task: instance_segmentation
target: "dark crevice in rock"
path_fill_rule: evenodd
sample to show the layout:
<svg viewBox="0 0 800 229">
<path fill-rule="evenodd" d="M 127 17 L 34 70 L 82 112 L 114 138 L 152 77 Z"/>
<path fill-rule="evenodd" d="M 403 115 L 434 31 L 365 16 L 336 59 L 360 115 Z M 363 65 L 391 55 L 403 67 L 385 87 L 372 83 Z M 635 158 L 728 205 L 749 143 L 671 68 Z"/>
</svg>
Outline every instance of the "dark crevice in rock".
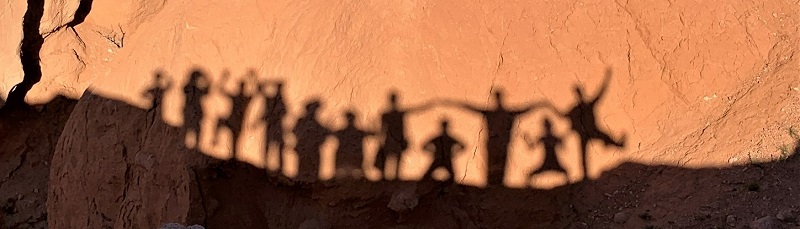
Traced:
<svg viewBox="0 0 800 229">
<path fill-rule="evenodd" d="M 91 11 L 92 7 L 93 0 L 81 0 L 77 9 L 75 13 L 75 15 L 72 21 L 66 24 L 66 26 L 71 27 L 77 26 L 78 25 L 84 22 L 90 11 Z"/>
<path fill-rule="evenodd" d="M 26 95 L 36 83 L 40 82 L 42 77 L 41 60 L 40 53 L 46 36 L 42 35 L 39 30 L 44 12 L 44 0 L 28 0 L 26 12 L 23 17 L 23 37 L 20 47 L 20 59 L 24 75 L 22 81 L 11 88 L 7 100 L 0 110 L 11 109 L 26 105 L 25 100 Z M 79 5 L 75 13 L 73 20 L 64 25 L 55 28 L 52 32 L 62 28 L 66 26 L 71 28 L 84 22 L 92 7 L 93 0 L 81 0 Z M 82 62 L 81 58 L 77 58 Z"/>
<path fill-rule="evenodd" d="M 0 185 L 1 185 L 6 181 L 13 177 L 16 172 L 19 171 L 22 166 L 26 164 L 27 155 L 28 149 L 26 148 L 21 151 L 20 159 L 18 165 L 8 173 L 6 177 L 1 182 L 0 180 Z"/>
<path fill-rule="evenodd" d="M 194 179 L 195 187 L 193 188 L 197 188 L 197 198 L 198 196 L 200 202 L 199 204 L 202 208 L 203 213 L 202 214 L 201 219 L 202 217 L 202 224 L 204 225 L 208 225 L 209 210 L 207 208 L 207 204 L 204 196 L 202 184 L 200 179 L 195 169 L 190 170 Z M 194 216 L 195 219 L 199 216 Z"/>
<path fill-rule="evenodd" d="M 23 37 L 20 49 L 20 58 L 24 74 L 23 81 L 16 85 L 10 90 L 7 102 L 0 110 L 5 109 L 9 109 L 25 105 L 24 98 L 34 85 L 41 80 L 42 72 L 40 64 L 40 52 L 45 38 L 39 33 L 39 29 L 44 11 L 44 0 L 27 0 L 27 10 L 23 18 Z"/>
</svg>

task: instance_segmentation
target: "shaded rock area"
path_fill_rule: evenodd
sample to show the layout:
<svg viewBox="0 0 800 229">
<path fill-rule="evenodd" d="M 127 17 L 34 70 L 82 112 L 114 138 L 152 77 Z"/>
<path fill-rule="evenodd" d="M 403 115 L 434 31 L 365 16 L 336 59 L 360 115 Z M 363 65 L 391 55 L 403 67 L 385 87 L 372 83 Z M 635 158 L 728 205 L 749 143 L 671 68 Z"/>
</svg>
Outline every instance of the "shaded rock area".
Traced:
<svg viewBox="0 0 800 229">
<path fill-rule="evenodd" d="M 793 190 L 800 188 L 792 176 L 800 170 L 800 163 L 795 155 L 778 162 L 717 169 L 694 169 L 626 163 L 594 180 L 543 190 L 496 187 L 480 188 L 429 181 L 393 181 L 339 180 L 308 182 L 292 182 L 246 163 L 214 159 L 180 146 L 175 139 L 147 138 L 144 133 L 166 133 L 162 136 L 180 136 L 182 130 L 153 119 L 152 110 L 147 110 L 89 94 L 81 101 L 103 105 L 86 107 L 79 104 L 74 113 L 114 112 L 129 117 L 124 124 L 110 120 L 97 122 L 69 133 L 72 137 L 88 136 L 95 127 L 121 133 L 142 128 L 142 132 L 113 136 L 98 147 L 70 150 L 73 154 L 57 154 L 54 160 L 73 161 L 77 158 L 108 150 L 116 152 L 117 157 L 105 160 L 119 160 L 121 167 L 76 164 L 74 169 L 64 168 L 53 171 L 61 177 L 82 180 L 87 188 L 105 190 L 101 193 L 66 193 L 71 184 L 52 181 L 49 209 L 57 214 L 59 209 L 94 203 L 113 203 L 107 208 L 96 208 L 91 212 L 66 215 L 50 215 L 64 220 L 59 222 L 68 227 L 83 227 L 86 223 L 122 227 L 156 227 L 164 224 L 152 219 L 202 225 L 206 228 L 249 228 L 262 226 L 287 228 L 374 227 L 395 226 L 458 228 L 541 228 L 564 227 L 591 228 L 635 227 L 726 228 L 728 224 L 751 225 L 746 219 L 755 219 L 765 214 L 788 216 L 789 212 L 777 209 L 795 209 L 800 198 Z M 148 153 L 155 146 L 171 150 L 154 157 L 153 169 L 147 169 L 135 160 L 135 154 Z M 408 199 L 419 198 L 405 209 L 396 207 L 397 196 Z M 752 225 L 795 224 L 770 216 L 773 220 L 768 222 L 754 221 Z M 118 212 L 117 208 L 128 209 L 164 209 L 157 211 Z M 78 178 L 89 174 L 104 174 L 93 179 Z M 629 214 L 626 221 L 616 214 L 621 210 Z M 114 148 L 126 140 L 129 148 Z M 742 220 L 728 222 L 729 215 Z M 82 120 L 71 120 L 67 125 L 74 125 Z"/>
<path fill-rule="evenodd" d="M 183 226 L 185 225 L 174 223 L 169 223 L 160 227 L 159 229 L 203 229 L 205 228 L 199 225 Z"/>
<path fill-rule="evenodd" d="M 75 104 L 74 100 L 60 97 L 45 105 L 36 107 L 26 107 L 13 110 L 0 108 L 0 153 L 0 198 L 2 205 L 2 211 L 0 215 L 0 228 L 47 228 L 47 214 L 46 209 L 50 164 L 58 139 L 70 112 Z"/>
</svg>

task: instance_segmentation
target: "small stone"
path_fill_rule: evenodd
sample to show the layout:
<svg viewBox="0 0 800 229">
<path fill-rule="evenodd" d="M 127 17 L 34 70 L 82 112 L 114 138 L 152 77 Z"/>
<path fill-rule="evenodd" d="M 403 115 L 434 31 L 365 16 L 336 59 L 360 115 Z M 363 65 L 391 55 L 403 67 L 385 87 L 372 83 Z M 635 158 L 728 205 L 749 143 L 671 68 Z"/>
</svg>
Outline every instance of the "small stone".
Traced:
<svg viewBox="0 0 800 229">
<path fill-rule="evenodd" d="M 782 221 L 788 222 L 792 222 L 796 220 L 796 218 L 795 211 L 791 209 L 787 209 L 780 211 L 776 216 L 776 218 Z"/>
<path fill-rule="evenodd" d="M 218 200 L 215 198 L 211 197 L 206 199 L 205 200 L 207 204 L 207 209 L 209 212 L 214 211 L 219 208 L 220 204 Z"/>
<path fill-rule="evenodd" d="M 470 217 L 468 213 L 464 210 L 460 208 L 456 207 L 452 207 L 451 209 L 451 213 L 457 221 L 458 222 L 470 222 Z"/>
<path fill-rule="evenodd" d="M 418 205 L 419 198 L 416 193 L 416 185 L 408 185 L 410 186 L 403 187 L 395 192 L 392 196 L 387 206 L 389 208 L 396 212 L 407 212 L 411 210 Z"/>
<path fill-rule="evenodd" d="M 168 223 L 164 225 L 159 229 L 186 229 L 187 227 L 181 224 L 175 223 Z"/>
<path fill-rule="evenodd" d="M 755 229 L 776 229 L 781 228 L 781 223 L 777 218 L 770 216 L 766 216 L 751 222 L 750 224 L 750 228 Z"/>
<path fill-rule="evenodd" d="M 737 157 L 733 157 L 729 159 L 728 162 L 728 163 L 732 165 L 736 164 L 739 160 Z"/>
<path fill-rule="evenodd" d="M 18 200 L 22 200 L 24 197 L 24 195 L 20 194 L 18 194 L 17 199 Z"/>
<path fill-rule="evenodd" d="M 178 223 L 168 223 L 164 225 L 159 229 L 205 229 L 204 227 L 196 224 L 188 227 Z"/>
<path fill-rule="evenodd" d="M 135 161 L 137 165 L 144 167 L 147 171 L 152 170 L 152 169 L 154 165 L 154 158 L 152 154 L 142 153 L 137 153 L 135 157 Z"/>
<path fill-rule="evenodd" d="M 629 214 L 625 212 L 619 212 L 614 215 L 613 220 L 616 223 L 621 224 L 625 223 L 628 219 L 629 218 Z"/>
<path fill-rule="evenodd" d="M 736 225 L 736 217 L 733 215 L 728 215 L 726 218 L 726 223 L 730 226 L 732 227 Z"/>
<path fill-rule="evenodd" d="M 302 222 L 298 228 L 301 229 L 319 229 L 323 228 L 319 220 L 315 219 L 307 219 L 309 220 L 305 220 L 303 223 Z"/>
</svg>

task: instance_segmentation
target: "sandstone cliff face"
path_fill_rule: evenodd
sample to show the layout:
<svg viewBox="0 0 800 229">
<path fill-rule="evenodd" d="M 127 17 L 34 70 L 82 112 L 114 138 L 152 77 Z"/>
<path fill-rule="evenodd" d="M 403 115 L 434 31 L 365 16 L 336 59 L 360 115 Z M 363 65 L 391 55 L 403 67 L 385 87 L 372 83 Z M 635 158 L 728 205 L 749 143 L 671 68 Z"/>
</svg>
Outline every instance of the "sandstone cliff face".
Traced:
<svg viewBox="0 0 800 229">
<path fill-rule="evenodd" d="M 3 22 L 4 35 L 0 37 L 0 45 L 3 45 L 0 49 L 0 63 L 3 67 L 2 72 L 2 83 L 1 87 L 3 101 L 5 101 L 12 86 L 22 80 L 22 70 L 19 55 L 19 48 L 22 37 L 22 22 L 23 16 L 26 10 L 26 6 L 25 2 L 19 1 L 13 1 L 5 4 L 1 10 L 0 18 Z"/>
<path fill-rule="evenodd" d="M 182 150 L 169 142 L 175 138 L 153 136 L 173 136 L 177 134 L 161 122 L 155 122 L 153 113 L 134 109 L 122 109 L 118 106 L 101 102 L 106 105 L 84 107 L 83 103 L 95 100 L 88 95 L 78 103 L 72 114 L 91 114 L 122 115 L 129 118 L 124 122 L 111 119 L 90 121 L 95 124 L 80 124 L 83 128 L 68 129 L 61 134 L 77 136 L 98 136 L 93 144 L 70 144 L 74 140 L 63 139 L 56 151 L 71 149 L 77 152 L 87 152 L 96 151 L 109 153 L 92 155 L 74 154 L 62 154 L 54 155 L 55 160 L 64 162 L 63 166 L 53 166 L 50 174 L 59 174 L 59 178 L 51 179 L 48 210 L 48 219 L 66 219 L 48 222 L 51 227 L 77 228 L 87 226 L 126 228 L 137 227 L 156 228 L 156 223 L 179 222 L 185 221 L 189 205 L 189 183 L 195 179 L 187 168 L 192 165 L 183 159 L 183 155 L 193 153 L 189 150 Z M 96 190 L 97 195 L 75 194 L 70 191 L 73 187 L 85 190 Z M 143 207 L 159 209 L 155 211 L 140 211 Z M 105 134 L 106 131 L 121 131 L 114 135 Z M 169 153 L 161 153 L 163 147 L 170 148 Z M 76 125 L 75 121 L 68 121 L 66 125 Z M 104 174 L 97 177 L 93 174 Z"/>
<path fill-rule="evenodd" d="M 39 31 L 44 40 L 40 53 L 42 78 L 25 97 L 29 103 L 44 103 L 57 94 L 80 99 L 64 128 L 53 156 L 48 201 L 48 220 L 50 227 L 156 227 L 169 222 L 208 225 L 267 225 L 275 227 L 381 225 L 394 224 L 398 216 L 411 225 L 454 227 L 514 227 L 528 225 L 554 226 L 577 220 L 593 221 L 580 212 L 605 207 L 596 205 L 606 190 L 625 186 L 607 177 L 626 162 L 694 168 L 731 166 L 776 160 L 782 156 L 779 147 L 792 141 L 785 130 L 800 121 L 800 90 L 797 54 L 799 4 L 788 1 L 761 3 L 712 1 L 649 3 L 601 2 L 552 3 L 374 2 L 325 3 L 282 1 L 197 2 L 118 1 L 46 1 Z M 397 180 L 380 180 L 382 171 L 372 165 L 384 140 L 379 130 L 393 92 L 401 109 L 431 106 L 403 117 L 409 147 L 388 177 Z M 441 133 L 440 121 L 449 119 L 448 134 L 461 142 L 465 151 L 453 155 L 452 173 L 461 187 L 439 188 L 434 181 L 420 181 L 435 158 L 424 151 L 426 142 Z M 2 40 L 3 93 L 23 78 L 18 54 L 7 48 L 19 47 L 21 15 L 27 6 L 14 2 L 0 17 L 15 27 Z M 529 147 L 526 142 L 549 133 L 562 140 L 557 159 L 566 174 L 533 179 L 527 174 L 549 163 L 543 146 Z M 595 109 L 566 115 L 578 102 L 591 100 L 602 93 Z M 512 111 L 542 104 L 518 115 L 495 112 L 496 92 L 501 92 L 503 106 Z M 364 151 L 364 172 L 342 171 L 341 165 L 361 166 L 361 147 Z M 286 114 L 270 98 L 281 94 Z M 607 141 L 582 144 L 587 136 Z M 545 119 L 553 123 L 552 132 L 541 127 Z M 577 128 L 597 121 L 597 130 Z M 621 174 L 639 179 L 653 179 L 648 175 Z M 508 158 L 491 156 L 508 151 Z M 346 112 L 354 114 L 349 124 Z"/>
</svg>

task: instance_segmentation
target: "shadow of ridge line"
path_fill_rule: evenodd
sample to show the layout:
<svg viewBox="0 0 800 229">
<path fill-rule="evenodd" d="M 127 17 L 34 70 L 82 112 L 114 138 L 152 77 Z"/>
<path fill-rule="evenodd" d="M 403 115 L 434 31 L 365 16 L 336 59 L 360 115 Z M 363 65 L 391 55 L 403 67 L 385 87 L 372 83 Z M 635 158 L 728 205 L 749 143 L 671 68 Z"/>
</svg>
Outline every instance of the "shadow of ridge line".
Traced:
<svg viewBox="0 0 800 229">
<path fill-rule="evenodd" d="M 568 224 L 579 217 L 569 206 L 576 202 L 584 202 L 595 203 L 606 198 L 603 194 L 610 189 L 623 188 L 607 184 L 614 179 L 630 174 L 639 174 L 643 170 L 667 170 L 663 173 L 679 176 L 695 174 L 699 171 L 710 176 L 719 172 L 713 168 L 697 170 L 666 166 L 650 166 L 633 163 L 627 163 L 604 175 L 602 179 L 559 187 L 549 190 L 531 190 L 500 188 L 485 189 L 466 186 L 458 186 L 442 187 L 439 182 L 419 181 L 390 181 L 370 182 L 363 180 L 354 180 L 346 184 L 301 186 L 283 186 L 264 181 L 271 179 L 262 170 L 244 162 L 216 160 L 208 169 L 199 171 L 201 186 L 209 188 L 208 197 L 228 204 L 219 211 L 234 212 L 240 216 L 245 215 L 258 218 L 258 208 L 265 205 L 274 210 L 294 211 L 279 208 L 299 203 L 316 204 L 315 200 L 355 198 L 365 202 L 379 203 L 392 202 L 398 191 L 410 186 L 419 194 L 419 204 L 405 216 L 409 219 L 403 224 L 420 225 L 429 224 L 430 219 L 453 219 L 449 212 L 440 206 L 456 206 L 468 214 L 467 220 L 496 212 L 508 212 L 508 209 L 515 209 L 510 215 L 521 222 L 551 226 Z M 336 226 L 356 226 L 393 224 L 392 219 L 394 212 L 386 210 L 387 205 L 380 205 L 367 204 L 365 211 L 370 212 L 371 222 L 341 220 L 336 222 Z M 205 225 L 214 227 L 236 225 L 247 226 L 242 223 L 231 222 L 242 218 L 231 219 L 219 214 L 208 215 Z M 354 211 L 349 204 L 333 204 L 327 213 L 335 218 L 353 218 L 337 212 Z M 605 186 L 591 194 L 575 192 L 585 186 Z M 503 204 L 499 207 L 480 204 L 487 197 Z M 256 220 L 245 220 L 251 222 L 274 222 L 274 219 L 264 217 Z M 737 166 L 727 171 L 742 171 Z M 483 214 L 475 213 L 476 209 L 483 209 Z M 307 201 L 300 196 L 309 195 Z M 382 196 L 385 192 L 392 197 Z M 318 197 L 311 201 L 311 195 Z M 349 196 L 341 196 L 345 192 Z M 581 189 L 590 191 L 596 189 Z M 292 199 L 291 203 L 284 201 Z"/>
<path fill-rule="evenodd" d="M 105 102 L 97 102 L 97 104 L 117 104 L 116 107 L 123 106 L 119 109 L 126 109 L 134 111 L 132 114 L 139 112 L 151 112 L 151 110 L 143 109 L 126 103 L 126 102 L 105 98 L 97 94 L 87 91 L 85 95 L 88 104 L 95 100 L 100 100 Z M 795 144 L 794 153 L 790 155 L 784 160 L 780 161 L 769 162 L 745 165 L 745 166 L 754 165 L 760 165 L 777 164 L 797 160 L 798 155 L 796 154 L 800 153 L 800 139 Z M 633 162 L 626 162 L 617 167 L 624 167 L 621 165 L 631 166 L 629 165 L 652 167 L 668 167 L 681 168 L 683 167 L 671 166 L 652 166 L 645 164 Z M 181 127 L 172 126 L 163 122 L 161 119 L 155 120 L 166 127 L 173 128 L 179 132 L 183 131 Z M 147 116 L 143 114 L 135 117 L 139 119 Z M 603 174 L 613 174 L 614 169 L 613 169 Z M 505 187 L 503 188 L 516 189 L 529 189 L 527 188 L 517 188 Z M 733 168 L 742 167 L 744 166 L 734 166 L 726 168 Z M 175 139 L 177 144 L 182 144 L 177 142 L 181 139 Z M 397 181 L 400 182 L 414 182 L 412 181 Z M 426 181 L 426 179 L 420 179 L 419 181 Z M 326 181 L 318 180 L 316 182 L 324 182 Z M 185 149 L 187 150 L 196 151 L 192 149 Z M 206 155 L 201 152 L 196 152 L 201 154 Z M 716 168 L 706 168 L 709 169 L 717 169 Z M 218 161 L 222 159 L 214 159 Z M 350 181 L 354 179 L 346 179 Z M 366 181 L 373 182 L 368 180 L 363 180 Z"/>
<path fill-rule="evenodd" d="M 151 136 L 148 142 L 126 146 L 130 149 L 141 148 L 140 152 L 153 154 L 152 160 L 189 162 L 201 160 L 190 168 L 186 166 L 164 165 L 152 168 L 158 174 L 180 174 L 168 170 L 189 171 L 197 176 L 188 182 L 195 184 L 188 195 L 207 200 L 214 199 L 220 204 L 215 205 L 202 201 L 190 203 L 193 207 L 187 221 L 208 226 L 222 226 L 241 225 L 247 222 L 269 224 L 282 222 L 286 225 L 296 225 L 302 223 L 294 221 L 288 223 L 280 220 L 292 220 L 264 216 L 263 211 L 303 214 L 302 210 L 285 208 L 307 202 L 312 207 L 319 200 L 355 200 L 366 203 L 361 207 L 374 215 L 373 219 L 366 222 L 356 217 L 346 217 L 346 213 L 352 211 L 351 204 L 330 204 L 325 208 L 318 209 L 321 214 L 342 220 L 334 222 L 338 226 L 364 226 L 369 224 L 382 225 L 393 222 L 395 212 L 386 206 L 405 189 L 411 186 L 418 197 L 418 204 L 406 213 L 408 224 L 427 225 L 432 217 L 449 220 L 451 210 L 442 209 L 442 206 L 456 206 L 465 211 L 468 219 L 480 216 L 474 214 L 494 214 L 501 219 L 529 219 L 528 223 L 548 225 L 563 224 L 580 216 L 569 206 L 573 204 L 578 208 L 590 209 L 597 206 L 588 203 L 600 203 L 607 198 L 604 194 L 626 187 L 641 188 L 663 185 L 657 179 L 693 177 L 715 179 L 721 172 L 740 176 L 758 173 L 755 168 L 745 171 L 741 167 L 758 167 L 754 164 L 724 168 L 691 169 L 671 166 L 653 166 L 631 162 L 625 163 L 601 175 L 598 179 L 561 186 L 548 190 L 496 187 L 484 188 L 465 186 L 443 186 L 440 182 L 422 181 L 387 181 L 373 182 L 366 180 L 337 180 L 330 182 L 317 181 L 306 183 L 296 182 L 269 175 L 263 170 L 245 162 L 220 160 L 191 149 L 179 147 L 179 139 L 166 137 L 158 138 Z M 117 125 L 120 118 L 127 120 L 125 125 L 132 128 L 149 126 L 150 111 L 88 92 L 75 110 L 90 117 L 72 117 L 65 128 L 77 129 L 71 138 L 84 139 L 90 133 L 82 132 L 81 124 L 91 126 Z M 98 183 L 114 177 L 124 176 L 123 171 L 113 170 L 109 167 L 86 175 L 102 178 L 87 181 Z M 176 128 L 156 119 L 150 128 L 162 128 L 149 133 L 163 133 L 167 136 L 181 132 L 181 126 Z M 760 167 L 773 167 L 778 169 L 797 164 L 797 155 L 793 154 L 785 161 L 763 163 Z M 69 189 L 84 189 L 95 185 L 76 187 L 73 181 L 65 180 L 54 184 L 54 188 Z M 101 110 L 115 109 L 128 117 L 109 117 L 102 115 Z M 176 187 L 161 186 L 144 187 L 154 192 L 167 192 Z M 103 147 L 94 147 L 85 150 L 84 154 L 98 154 L 107 153 Z M 499 204 L 489 205 L 482 204 L 486 197 L 490 197 Z M 117 219 L 118 208 L 103 213 Z M 707 190 L 702 186 L 718 185 L 710 181 L 710 184 L 699 184 L 698 190 Z M 111 191 L 121 191 L 127 187 L 111 187 Z M 91 190 L 76 192 L 88 196 Z M 795 146 L 795 151 L 800 151 L 800 141 Z M 99 201 L 116 202 L 120 200 L 109 199 Z M 89 123 L 79 123 L 87 119 L 95 121 Z M 131 170 L 135 173 L 142 173 L 146 170 Z M 175 149 L 175 152 L 167 152 L 163 149 Z M 240 217 L 253 217 L 245 221 Z M 139 209 L 156 209 L 145 207 Z"/>
</svg>

